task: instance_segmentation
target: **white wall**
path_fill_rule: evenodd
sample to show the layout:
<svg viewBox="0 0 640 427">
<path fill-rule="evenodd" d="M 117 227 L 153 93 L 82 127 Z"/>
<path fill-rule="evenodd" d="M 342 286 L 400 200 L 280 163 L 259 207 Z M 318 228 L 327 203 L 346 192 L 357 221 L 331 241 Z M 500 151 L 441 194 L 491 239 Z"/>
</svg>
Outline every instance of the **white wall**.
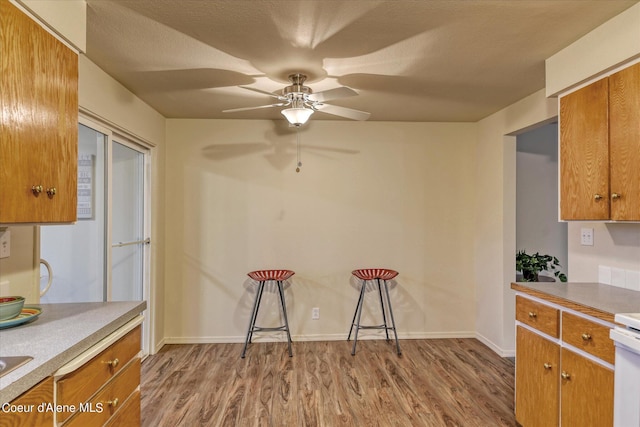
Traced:
<svg viewBox="0 0 640 427">
<path fill-rule="evenodd" d="M 546 90 L 547 96 L 555 96 L 568 89 L 609 70 L 640 55 L 640 3 L 616 16 L 587 34 L 575 42 L 546 60 L 545 66 L 546 74 Z"/>
<path fill-rule="evenodd" d="M 568 224 L 569 254 L 569 273 L 572 281 L 587 282 L 599 282 L 598 266 L 602 266 L 638 272 L 640 271 L 640 223 L 604 223 L 572 222 Z M 580 241 L 580 231 L 582 227 L 594 229 L 594 246 L 581 246 Z"/>
<path fill-rule="evenodd" d="M 13 0 L 17 3 L 22 5 L 32 13 L 36 17 L 46 24 L 49 28 L 77 50 L 82 52 L 86 51 L 86 9 L 87 5 L 85 0 Z"/>
<path fill-rule="evenodd" d="M 246 273 L 257 268 L 288 268 L 297 271 L 286 294 L 293 336 L 305 339 L 345 339 L 358 295 L 350 274 L 354 268 L 387 267 L 401 272 L 391 293 L 400 336 L 409 337 L 474 335 L 473 239 L 474 161 L 474 124 L 313 121 L 301 131 L 303 168 L 296 174 L 295 131 L 284 126 L 285 121 L 203 120 L 167 120 L 167 257 L 166 332 L 167 342 L 243 341 L 253 297 Z M 311 321 L 311 307 L 320 307 L 321 320 Z M 269 321 L 274 322 L 275 306 L 268 306 Z"/>
<path fill-rule="evenodd" d="M 24 296 L 27 304 L 34 304 L 39 302 L 39 267 L 38 260 L 34 254 L 34 242 L 36 238 L 35 226 L 20 225 L 18 226 L 10 226 L 6 228 L 10 233 L 10 257 L 0 259 L 0 296 L 8 296 L 17 295 Z"/>
<path fill-rule="evenodd" d="M 476 285 L 476 329 L 478 338 L 501 355 L 509 356 L 514 354 L 515 344 L 515 297 L 509 286 L 515 277 L 516 229 L 516 168 L 516 138 L 510 135 L 523 132 L 540 123 L 548 122 L 557 116 L 557 100 L 545 98 L 544 89 L 478 122 L 478 131 L 476 153 L 476 194 L 475 207 L 476 211 L 474 253 Z"/>
<path fill-rule="evenodd" d="M 557 121 L 530 131 L 517 135 L 516 174 L 516 248 L 531 254 L 537 252 L 557 257 L 561 266 L 557 271 L 567 274 L 567 223 L 558 221 L 558 130 Z M 553 277 L 553 271 L 540 273 Z"/>
</svg>

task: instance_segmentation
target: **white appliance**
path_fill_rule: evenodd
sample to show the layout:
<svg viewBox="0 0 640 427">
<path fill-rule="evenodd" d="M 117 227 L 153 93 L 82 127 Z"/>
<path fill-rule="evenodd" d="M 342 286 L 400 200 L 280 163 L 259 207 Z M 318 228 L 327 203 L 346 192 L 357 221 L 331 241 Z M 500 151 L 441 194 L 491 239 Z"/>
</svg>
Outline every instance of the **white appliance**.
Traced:
<svg viewBox="0 0 640 427">
<path fill-rule="evenodd" d="M 628 313 L 615 315 L 615 321 L 625 327 L 618 326 L 610 331 L 610 337 L 616 346 L 615 361 L 614 406 L 614 427 L 640 427 L 640 313 Z"/>
</svg>

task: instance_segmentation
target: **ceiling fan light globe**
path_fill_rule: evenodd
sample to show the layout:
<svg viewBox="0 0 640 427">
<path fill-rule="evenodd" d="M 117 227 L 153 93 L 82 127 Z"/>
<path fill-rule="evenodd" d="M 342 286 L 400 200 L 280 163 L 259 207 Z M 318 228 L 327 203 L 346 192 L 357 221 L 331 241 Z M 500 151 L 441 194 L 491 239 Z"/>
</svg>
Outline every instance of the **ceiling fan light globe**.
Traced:
<svg viewBox="0 0 640 427">
<path fill-rule="evenodd" d="M 307 108 L 296 107 L 282 110 L 281 112 L 286 119 L 291 124 L 295 126 L 299 126 L 305 124 L 313 113 L 314 110 Z"/>
</svg>

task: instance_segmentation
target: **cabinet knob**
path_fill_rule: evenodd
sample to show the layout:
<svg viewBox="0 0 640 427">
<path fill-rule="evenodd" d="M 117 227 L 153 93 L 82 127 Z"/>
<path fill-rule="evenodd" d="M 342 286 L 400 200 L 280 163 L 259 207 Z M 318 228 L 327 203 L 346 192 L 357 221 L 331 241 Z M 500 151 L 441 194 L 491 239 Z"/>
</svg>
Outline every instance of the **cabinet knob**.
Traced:
<svg viewBox="0 0 640 427">
<path fill-rule="evenodd" d="M 36 197 L 43 191 L 43 187 L 40 185 L 35 185 L 33 186 L 32 186 L 31 190 L 35 197 L 36 195 Z"/>
<path fill-rule="evenodd" d="M 587 333 L 583 333 L 581 336 L 584 341 L 587 341 L 592 339 L 591 335 Z"/>
<path fill-rule="evenodd" d="M 110 360 L 106 363 L 111 366 L 113 368 L 117 367 L 119 363 L 119 359 L 118 358 L 114 358 L 116 359 Z"/>
<path fill-rule="evenodd" d="M 568 373 L 564 371 L 562 371 L 561 375 L 562 379 L 566 380 L 570 380 L 571 379 L 571 375 Z"/>
<path fill-rule="evenodd" d="M 598 201 L 602 199 L 603 198 L 602 195 L 598 194 L 595 194 L 594 196 L 594 200 Z"/>
<path fill-rule="evenodd" d="M 544 369 L 549 370 L 553 367 L 552 366 L 550 363 L 544 363 L 543 365 Z"/>
<path fill-rule="evenodd" d="M 611 198 L 614 200 L 620 199 L 621 197 L 621 195 L 617 193 L 612 193 Z"/>
<path fill-rule="evenodd" d="M 113 408 L 114 408 L 118 405 L 119 401 L 119 399 L 117 398 L 115 398 L 112 400 L 107 401 L 107 405 Z"/>
<path fill-rule="evenodd" d="M 528 314 L 529 318 L 536 318 L 537 316 L 538 315 L 534 312 L 529 312 Z"/>
<path fill-rule="evenodd" d="M 48 188 L 46 191 L 47 195 L 51 198 L 55 195 L 57 191 L 55 187 L 51 187 L 53 188 Z"/>
</svg>

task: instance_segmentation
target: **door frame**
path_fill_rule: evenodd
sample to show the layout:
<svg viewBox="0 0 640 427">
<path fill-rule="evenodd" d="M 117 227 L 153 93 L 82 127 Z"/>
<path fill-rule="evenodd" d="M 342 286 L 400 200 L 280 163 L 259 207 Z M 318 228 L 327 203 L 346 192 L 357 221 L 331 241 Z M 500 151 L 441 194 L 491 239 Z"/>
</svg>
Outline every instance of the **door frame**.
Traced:
<svg viewBox="0 0 640 427">
<path fill-rule="evenodd" d="M 152 170 L 157 148 L 155 144 L 145 140 L 106 120 L 80 107 L 78 122 L 99 131 L 107 136 L 106 147 L 108 163 L 105 168 L 107 177 L 106 201 L 107 205 L 106 220 L 107 224 L 104 241 L 105 245 L 105 265 L 110 267 L 105 269 L 105 279 L 110 299 L 111 281 L 111 232 L 112 220 L 111 215 L 112 193 L 111 179 L 112 173 L 112 145 L 114 137 L 118 143 L 128 146 L 132 144 L 138 151 L 145 150 L 144 179 L 144 205 L 145 215 L 144 232 L 146 236 L 150 238 L 151 244 L 144 245 L 144 266 L 145 282 L 143 286 L 143 299 L 147 301 L 147 306 L 144 316 L 143 327 L 147 332 L 142 343 L 143 357 L 155 353 L 156 332 L 156 291 L 155 280 L 151 266 L 151 260 L 155 258 L 154 254 L 155 250 L 152 222 L 153 215 L 151 211 L 152 203 L 153 172 Z"/>
</svg>

